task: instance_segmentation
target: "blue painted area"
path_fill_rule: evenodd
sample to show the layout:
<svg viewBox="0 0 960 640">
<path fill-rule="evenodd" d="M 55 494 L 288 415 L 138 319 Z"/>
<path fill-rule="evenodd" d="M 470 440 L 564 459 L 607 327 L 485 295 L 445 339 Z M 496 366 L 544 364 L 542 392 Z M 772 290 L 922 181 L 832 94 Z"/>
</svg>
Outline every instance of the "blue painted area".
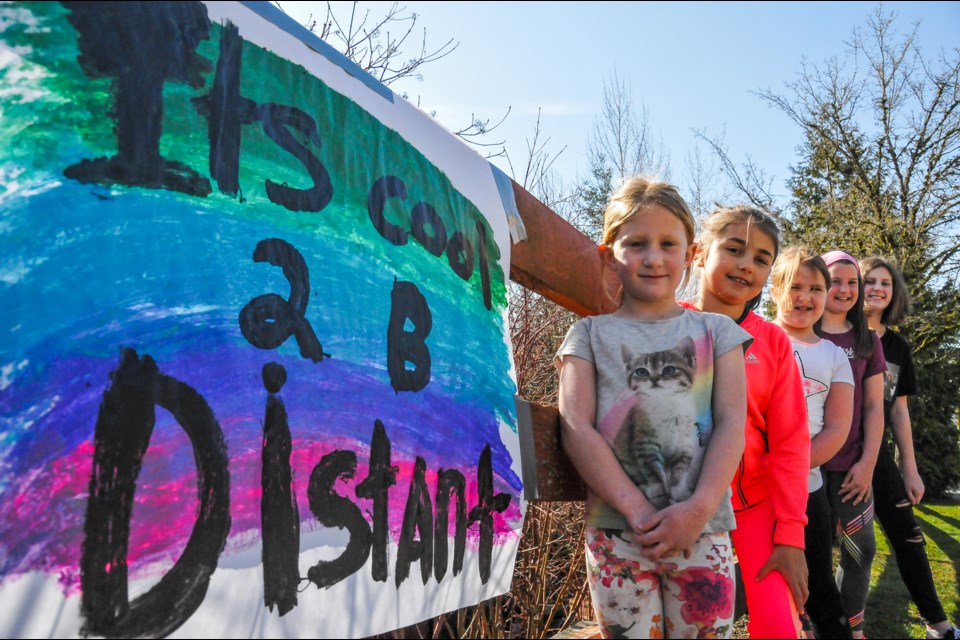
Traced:
<svg viewBox="0 0 960 640">
<path fill-rule="evenodd" d="M 504 314 L 503 262 L 489 246 L 492 309 L 485 306 L 479 269 L 458 275 L 447 253 L 433 254 L 411 233 L 411 208 L 421 201 L 436 205 L 452 231 L 472 232 L 483 215 L 450 185 L 444 174 L 401 137 L 328 87 L 267 51 L 245 46 L 244 74 L 308 89 L 298 99 L 303 106 L 323 104 L 325 142 L 301 141 L 330 171 L 334 191 L 330 203 L 319 212 L 288 208 L 267 197 L 263 186 L 268 178 L 302 190 L 306 164 L 290 161 L 292 142 L 283 147 L 254 127 L 243 130 L 239 175 L 244 195 L 186 195 L 144 181 L 134 188 L 106 180 L 83 182 L 65 177 L 65 167 L 116 153 L 108 111 L 113 99 L 109 82 L 92 91 L 58 4 L 48 33 L 62 35 L 56 47 L 19 45 L 42 62 L 35 102 L 7 110 L 0 134 L 0 174 L 8 178 L 0 194 L 0 382 L 0 577 L 40 570 L 77 589 L 76 564 L 96 442 L 95 429 L 124 348 L 152 358 L 162 374 L 193 389 L 208 404 L 224 434 L 230 462 L 232 515 L 239 544 L 253 544 L 258 531 L 262 434 L 267 395 L 260 372 L 268 362 L 283 365 L 288 376 L 281 392 L 295 449 L 294 481 L 301 495 L 317 460 L 334 449 L 355 451 L 361 468 L 366 462 L 375 422 L 381 420 L 391 441 L 393 460 L 403 474 L 421 457 L 431 471 L 456 469 L 475 482 L 479 454 L 490 445 L 496 491 L 518 498 L 522 489 L 507 437 L 517 427 Z M 170 540 L 184 539 L 193 523 L 196 480 L 194 451 L 170 412 L 159 408 L 148 454 L 155 458 L 138 495 L 153 496 L 137 521 L 151 529 L 161 555 L 144 555 L 166 563 Z M 270 348 L 258 348 L 240 329 L 241 310 L 261 295 L 291 298 L 291 275 L 279 267 L 252 259 L 258 242 L 283 239 L 301 256 L 310 280 L 301 320 L 309 324 L 328 356 L 317 363 L 303 356 L 293 335 Z M 424 339 L 432 363 L 427 385 L 416 391 L 395 391 L 388 370 L 388 326 L 394 310 L 391 292 L 397 281 L 412 282 L 428 304 L 432 329 Z M 168 82 L 161 152 L 202 174 L 210 151 L 205 123 L 191 102 L 197 92 Z M 405 179 L 408 197 L 391 196 L 382 214 L 405 232 L 406 244 L 382 236 L 367 199 L 372 184 L 383 174 Z M 316 41 L 318 50 L 330 48 L 267 3 L 244 3 L 262 15 Z M 498 525 L 498 535 L 523 519 L 517 499 Z M 288 123 L 287 134 L 304 133 Z M 400 497 L 390 507 L 402 513 Z M 379 85 L 363 72 L 356 77 Z"/>
</svg>

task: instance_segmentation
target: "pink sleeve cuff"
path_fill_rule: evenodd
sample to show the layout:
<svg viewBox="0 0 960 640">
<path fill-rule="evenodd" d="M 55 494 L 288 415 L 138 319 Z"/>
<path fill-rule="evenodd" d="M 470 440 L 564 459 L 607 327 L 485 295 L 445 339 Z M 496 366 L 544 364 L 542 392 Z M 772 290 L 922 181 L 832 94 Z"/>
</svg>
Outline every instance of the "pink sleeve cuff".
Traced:
<svg viewBox="0 0 960 640">
<path fill-rule="evenodd" d="M 796 521 L 790 522 L 779 520 L 775 528 L 773 541 L 775 545 L 785 545 L 805 549 L 805 544 L 804 531 L 805 523 Z"/>
</svg>

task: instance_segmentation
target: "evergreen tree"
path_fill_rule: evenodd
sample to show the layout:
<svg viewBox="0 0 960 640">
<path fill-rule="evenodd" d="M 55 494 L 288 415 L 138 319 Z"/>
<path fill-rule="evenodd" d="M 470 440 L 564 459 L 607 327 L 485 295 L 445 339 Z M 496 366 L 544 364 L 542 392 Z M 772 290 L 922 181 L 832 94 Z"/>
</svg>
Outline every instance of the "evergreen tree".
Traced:
<svg viewBox="0 0 960 640">
<path fill-rule="evenodd" d="M 910 402 L 918 464 L 930 495 L 938 495 L 960 484 L 960 447 L 958 441 L 960 334 L 960 290 L 956 287 L 960 269 L 960 50 L 924 58 L 917 44 L 917 30 L 898 38 L 892 17 L 877 11 L 868 22 L 866 33 L 855 32 L 849 59 L 804 68 L 799 80 L 789 85 L 793 95 L 761 94 L 782 110 L 806 133 L 790 183 L 791 202 L 784 212 L 786 242 L 806 244 L 818 252 L 839 248 L 861 257 L 877 254 L 894 260 L 902 269 L 916 305 L 901 332 L 914 347 L 920 395 Z"/>
</svg>

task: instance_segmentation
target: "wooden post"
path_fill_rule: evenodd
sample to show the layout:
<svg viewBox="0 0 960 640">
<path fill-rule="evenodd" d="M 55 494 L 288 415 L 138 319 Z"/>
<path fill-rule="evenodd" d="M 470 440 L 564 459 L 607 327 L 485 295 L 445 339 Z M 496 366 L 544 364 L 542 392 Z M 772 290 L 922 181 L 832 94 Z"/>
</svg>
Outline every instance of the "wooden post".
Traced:
<svg viewBox="0 0 960 640">
<path fill-rule="evenodd" d="M 582 233 L 543 204 L 518 184 L 513 181 L 514 197 L 528 238 L 513 245 L 511 252 L 510 276 L 512 280 L 581 316 L 592 315 L 611 310 L 600 285 L 601 274 L 599 253 L 595 244 Z M 518 399 L 517 404 L 525 497 L 529 500 L 556 501 L 576 501 L 586 499 L 585 486 L 560 445 L 559 413 L 555 407 L 548 407 Z"/>
</svg>

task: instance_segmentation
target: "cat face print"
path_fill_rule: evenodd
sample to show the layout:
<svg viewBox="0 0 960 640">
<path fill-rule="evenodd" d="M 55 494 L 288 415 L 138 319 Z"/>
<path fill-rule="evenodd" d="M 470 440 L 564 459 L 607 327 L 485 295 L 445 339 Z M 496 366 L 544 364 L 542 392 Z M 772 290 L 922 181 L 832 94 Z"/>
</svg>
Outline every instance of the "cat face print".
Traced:
<svg viewBox="0 0 960 640">
<path fill-rule="evenodd" d="M 622 353 L 629 387 L 636 392 L 645 395 L 653 393 L 680 393 L 690 389 L 694 381 L 696 360 L 694 340 L 686 336 L 671 349 L 649 353 L 631 353 L 627 346 L 623 346 Z"/>
</svg>

